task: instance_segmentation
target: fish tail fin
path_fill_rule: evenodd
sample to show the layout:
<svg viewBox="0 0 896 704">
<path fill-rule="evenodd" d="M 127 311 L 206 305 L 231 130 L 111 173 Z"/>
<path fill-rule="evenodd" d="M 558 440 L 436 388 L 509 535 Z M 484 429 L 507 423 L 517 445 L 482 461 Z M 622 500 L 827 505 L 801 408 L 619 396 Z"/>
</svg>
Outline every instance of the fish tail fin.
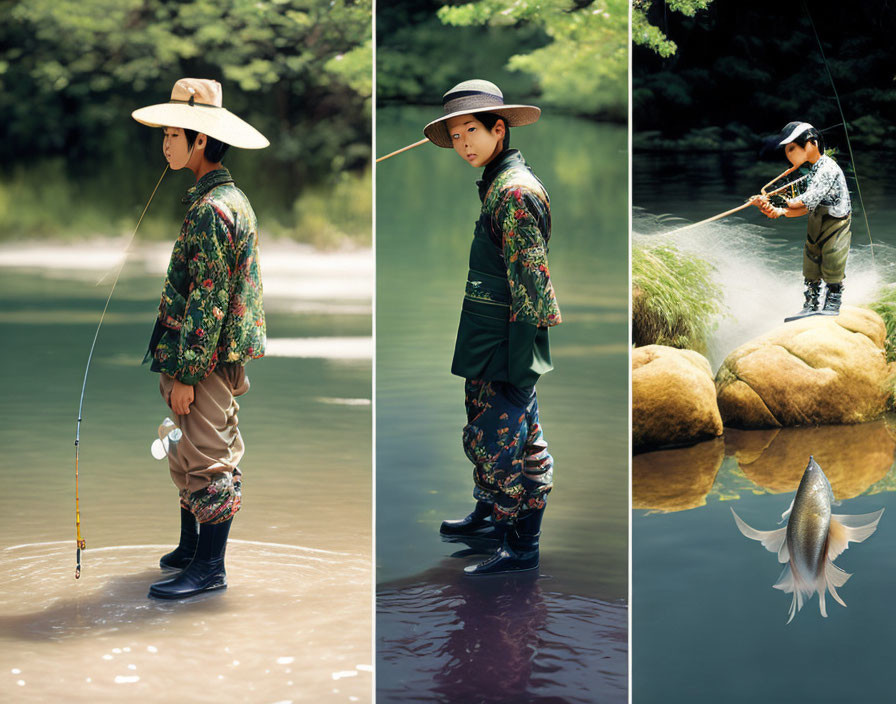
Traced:
<svg viewBox="0 0 896 704">
<path fill-rule="evenodd" d="M 840 604 L 845 607 L 847 606 L 837 592 L 837 588 L 843 586 L 852 575 L 841 569 L 828 559 L 826 558 L 821 582 L 818 587 L 821 601 L 823 602 L 825 589 L 830 592 L 833 598 Z"/>
<path fill-rule="evenodd" d="M 827 551 L 827 558 L 832 561 L 845 550 L 850 542 L 862 542 L 874 533 L 885 509 L 873 513 L 858 515 L 852 515 L 832 514 L 829 529 Z"/>
<path fill-rule="evenodd" d="M 804 594 L 811 595 L 815 588 L 805 585 L 794 569 L 792 562 L 788 562 L 785 566 L 773 588 L 778 589 L 786 593 L 793 593 L 793 597 L 789 613 L 788 624 L 792 621 L 797 611 L 802 609 L 804 598 Z"/>
<path fill-rule="evenodd" d="M 779 562 L 784 563 L 789 562 L 789 552 L 786 543 L 786 527 L 771 531 L 760 531 L 753 528 L 744 522 L 736 513 L 733 508 L 731 508 L 737 527 L 744 536 L 750 539 L 758 541 L 770 552 L 777 553 Z"/>
</svg>

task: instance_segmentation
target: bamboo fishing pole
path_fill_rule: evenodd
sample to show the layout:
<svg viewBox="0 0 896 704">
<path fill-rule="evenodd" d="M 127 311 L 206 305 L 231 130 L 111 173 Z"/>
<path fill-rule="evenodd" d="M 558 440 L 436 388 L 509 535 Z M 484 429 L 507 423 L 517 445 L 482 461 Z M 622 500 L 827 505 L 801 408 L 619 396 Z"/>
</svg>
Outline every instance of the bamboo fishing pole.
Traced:
<svg viewBox="0 0 896 704">
<path fill-rule="evenodd" d="M 87 381 L 89 370 L 100 329 L 119 278 L 127 258 L 128 253 L 135 238 L 138 229 L 156 192 L 169 168 L 167 164 L 146 204 L 140 216 L 123 254 L 111 288 L 106 300 L 90 349 L 84 375 L 81 392 L 77 417 L 75 440 L 75 511 L 76 533 L 76 562 L 75 579 L 79 579 L 81 571 L 81 551 L 86 548 L 86 542 L 81 534 L 81 528 L 79 494 L 79 464 L 80 430 L 83 413 L 83 407 Z"/>
<path fill-rule="evenodd" d="M 692 224 L 677 228 L 666 233 L 666 235 L 680 232 L 701 226 L 708 223 L 716 221 L 747 208 L 752 205 L 757 196 L 753 196 L 740 206 L 731 209 L 719 214 Z M 763 196 L 775 195 L 791 187 L 795 182 L 788 183 L 774 190 L 767 192 L 768 187 L 780 179 L 788 175 L 797 169 L 799 166 L 793 166 L 782 173 L 763 186 L 760 190 L 760 195 Z M 806 178 L 805 176 L 798 180 Z"/>
<path fill-rule="evenodd" d="M 383 161 L 403 152 L 407 151 L 411 149 L 422 145 L 431 141 L 427 138 L 426 138 L 406 146 L 376 159 L 376 163 Z"/>
</svg>

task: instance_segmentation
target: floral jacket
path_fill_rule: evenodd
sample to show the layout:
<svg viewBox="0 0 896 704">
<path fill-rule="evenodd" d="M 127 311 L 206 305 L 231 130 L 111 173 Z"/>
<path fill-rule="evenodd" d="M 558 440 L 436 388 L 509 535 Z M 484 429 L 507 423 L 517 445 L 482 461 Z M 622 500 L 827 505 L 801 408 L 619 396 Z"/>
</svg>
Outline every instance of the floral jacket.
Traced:
<svg viewBox="0 0 896 704">
<path fill-rule="evenodd" d="M 813 164 L 809 172 L 808 183 L 806 191 L 795 199 L 801 201 L 811 212 L 820 206 L 827 206 L 829 214 L 834 217 L 843 218 L 851 213 L 851 202 L 844 174 L 842 170 L 834 160 L 826 155 L 822 155 L 820 159 Z"/>
<path fill-rule="evenodd" d="M 265 319 L 262 304 L 263 294 L 258 259 L 258 238 L 256 217 L 247 198 L 235 185 L 229 172 L 224 168 L 207 173 L 187 191 L 184 201 L 190 206 L 173 250 L 162 292 L 158 317 L 147 355 L 154 360 L 152 368 L 192 386 L 207 377 L 219 363 L 245 364 L 249 359 L 263 357 L 266 337 Z"/>
<path fill-rule="evenodd" d="M 468 275 L 452 363 L 452 373 L 467 379 L 508 382 L 519 387 L 533 386 L 539 377 L 553 369 L 547 329 L 560 323 L 561 319 L 547 263 L 547 245 L 551 231 L 550 205 L 547 193 L 517 150 L 508 150 L 498 155 L 486 168 L 478 185 L 483 204 L 471 244 Z"/>
<path fill-rule="evenodd" d="M 502 250 L 511 294 L 510 322 L 518 322 L 544 328 L 562 323 L 561 316 L 551 281 L 547 258 L 548 242 L 551 236 L 550 202 L 546 190 L 528 166 L 519 150 L 506 150 L 487 166 L 478 185 L 483 202 L 482 211 L 490 217 L 492 238 Z"/>
</svg>

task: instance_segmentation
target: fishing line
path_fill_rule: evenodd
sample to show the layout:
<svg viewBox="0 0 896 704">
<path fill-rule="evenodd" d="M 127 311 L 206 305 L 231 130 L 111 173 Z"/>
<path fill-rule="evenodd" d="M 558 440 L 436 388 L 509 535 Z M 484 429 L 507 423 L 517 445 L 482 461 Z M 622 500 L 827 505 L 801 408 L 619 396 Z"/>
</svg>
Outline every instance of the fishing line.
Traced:
<svg viewBox="0 0 896 704">
<path fill-rule="evenodd" d="M 80 397 L 77 419 L 75 442 L 75 501 L 76 535 L 76 562 L 75 579 L 79 579 L 81 570 L 81 551 L 86 548 L 86 543 L 81 534 L 80 510 L 79 501 L 79 460 L 80 430 L 82 419 L 82 414 L 88 374 L 99 332 L 120 275 L 126 261 L 128 253 L 135 238 L 138 229 L 156 192 L 169 168 L 167 163 L 140 216 L 123 254 L 111 288 L 106 300 L 90 349 L 84 375 Z"/>
<path fill-rule="evenodd" d="M 847 127 L 847 123 L 838 94 L 815 24 L 805 0 L 801 2 L 805 11 L 816 39 L 825 68 L 834 93 L 835 99 L 840 113 L 848 150 L 856 178 L 856 182 L 857 192 L 862 209 L 863 216 L 868 234 L 870 246 L 872 269 L 875 265 L 873 243 L 870 225 L 867 217 L 867 213 L 862 196 L 857 169 L 856 162 L 851 145 Z"/>
</svg>

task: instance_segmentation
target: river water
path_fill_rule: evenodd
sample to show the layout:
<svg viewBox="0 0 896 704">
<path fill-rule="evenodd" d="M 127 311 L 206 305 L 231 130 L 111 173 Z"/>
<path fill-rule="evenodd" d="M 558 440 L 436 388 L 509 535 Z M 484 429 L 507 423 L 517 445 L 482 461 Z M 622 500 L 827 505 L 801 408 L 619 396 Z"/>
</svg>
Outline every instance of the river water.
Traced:
<svg viewBox="0 0 896 704">
<path fill-rule="evenodd" d="M 21 243 L 0 248 L 4 385 L 0 434 L 5 491 L 0 496 L 0 606 L 0 687 L 5 701 L 122 701 L 369 702 L 372 682 L 371 621 L 371 300 L 373 264 L 371 251 L 324 255 L 297 245 L 263 241 L 261 260 L 269 334 L 269 356 L 246 367 L 252 388 L 240 401 L 240 427 L 245 440 L 243 508 L 234 521 L 227 553 L 229 589 L 177 603 L 147 599 L 148 586 L 163 577 L 157 559 L 176 542 L 180 523 L 177 497 L 165 464 L 150 457 L 149 446 L 167 410 L 159 395 L 157 377 L 141 365 L 171 244 L 142 248 L 130 256 L 103 325 L 90 371 L 81 432 L 80 483 L 82 529 L 86 542 L 81 579 L 75 580 L 73 441 L 78 400 L 87 355 L 111 277 L 124 242 L 101 240 L 61 245 Z"/>
<path fill-rule="evenodd" d="M 521 150 L 551 194 L 553 227 L 549 260 L 564 323 L 550 332 L 555 370 L 540 380 L 538 390 L 541 419 L 555 462 L 555 485 L 544 520 L 540 577 L 475 580 L 461 578 L 462 568 L 477 559 L 439 540 L 440 520 L 464 516 L 472 508 L 472 472 L 460 445 L 464 422 L 463 381 L 449 373 L 473 227 L 480 208 L 474 181 L 480 176 L 452 152 L 428 144 L 379 164 L 377 172 L 377 471 L 377 695 L 387 702 L 562 702 L 625 701 L 627 669 L 627 244 L 626 129 L 549 115 L 532 127 L 512 129 L 512 144 Z M 377 153 L 384 154 L 416 140 L 434 109 L 390 108 L 377 111 Z"/>
<path fill-rule="evenodd" d="M 861 425 L 758 431 L 726 430 L 724 438 L 681 449 L 640 454 L 633 458 L 632 578 L 632 693 L 634 703 L 800 701 L 891 701 L 895 690 L 887 671 L 896 636 L 889 598 L 896 571 L 888 554 L 896 536 L 896 485 L 894 417 Z M 782 317 L 802 305 L 801 248 L 805 235 L 805 219 L 769 221 L 753 208 L 738 216 L 669 237 L 676 245 L 711 261 L 727 308 L 708 347 L 714 371 L 734 347 L 780 324 Z M 738 532 L 730 508 L 757 530 L 776 530 L 812 454 L 825 472 L 840 503 L 833 513 L 858 514 L 887 509 L 875 534 L 838 557 L 835 564 L 854 575 L 839 591 L 848 608 L 827 600 L 828 619 L 820 617 L 817 595 L 786 625 L 791 596 L 772 588 L 782 570 L 774 555 Z M 755 168 L 749 155 L 676 156 L 637 154 L 633 168 L 634 241 L 636 245 L 673 228 L 735 207 L 774 175 L 778 164 Z M 862 191 L 874 239 L 874 263 L 853 180 L 849 178 L 854 207 L 852 248 L 847 269 L 845 303 L 860 304 L 869 300 L 880 285 L 894 282 L 894 205 L 886 196 L 896 184 L 896 170 L 858 153 Z"/>
</svg>

